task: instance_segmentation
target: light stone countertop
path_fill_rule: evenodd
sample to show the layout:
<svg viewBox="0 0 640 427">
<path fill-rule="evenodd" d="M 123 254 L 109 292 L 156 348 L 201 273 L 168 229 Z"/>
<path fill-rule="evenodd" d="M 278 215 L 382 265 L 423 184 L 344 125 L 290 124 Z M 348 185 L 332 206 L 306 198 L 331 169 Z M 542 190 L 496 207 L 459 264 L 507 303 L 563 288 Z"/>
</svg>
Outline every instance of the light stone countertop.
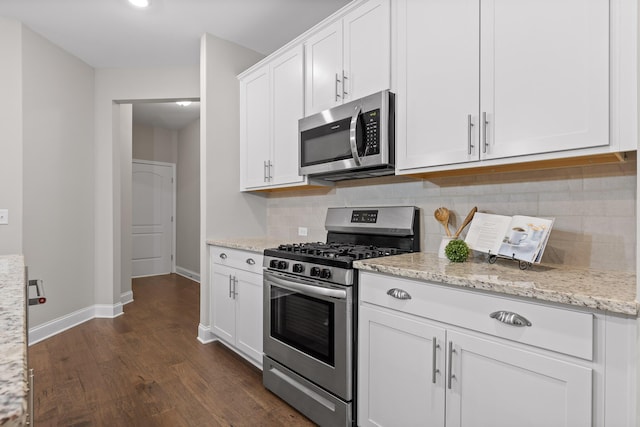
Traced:
<svg viewBox="0 0 640 427">
<path fill-rule="evenodd" d="M 278 247 L 281 244 L 287 243 L 287 239 L 281 238 L 259 237 L 247 237 L 245 238 L 231 238 L 209 239 L 205 242 L 210 245 L 219 246 L 234 249 L 244 250 L 254 252 L 262 252 L 266 249 Z"/>
<path fill-rule="evenodd" d="M 495 264 L 489 264 L 485 258 L 475 258 L 463 263 L 453 263 L 432 253 L 413 253 L 365 260 L 354 261 L 354 267 L 361 270 L 384 273 L 405 278 L 421 280 L 530 298 L 542 301 L 553 302 L 634 316 L 638 315 L 639 305 L 636 299 L 636 275 L 632 272 L 602 271 L 576 268 L 559 265 L 535 264 L 527 270 L 520 270 L 517 262 L 499 258 Z"/>
<path fill-rule="evenodd" d="M 0 323 L 2 330 L 0 337 L 0 426 L 21 426 L 25 424 L 27 411 L 27 385 L 26 380 L 27 346 L 26 337 L 24 263 L 23 256 L 0 256 Z"/>
</svg>

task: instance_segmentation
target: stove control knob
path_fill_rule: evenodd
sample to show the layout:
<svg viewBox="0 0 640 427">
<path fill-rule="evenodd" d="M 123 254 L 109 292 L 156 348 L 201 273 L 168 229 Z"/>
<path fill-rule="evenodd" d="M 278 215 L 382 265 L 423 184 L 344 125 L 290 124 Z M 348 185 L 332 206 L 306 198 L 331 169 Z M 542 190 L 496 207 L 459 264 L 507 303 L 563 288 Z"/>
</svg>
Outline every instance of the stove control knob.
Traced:
<svg viewBox="0 0 640 427">
<path fill-rule="evenodd" d="M 297 263 L 293 265 L 293 269 L 292 267 L 294 273 L 303 273 L 304 271 L 304 265 Z"/>
<path fill-rule="evenodd" d="M 321 269 L 318 267 L 312 267 L 310 271 L 310 275 L 313 277 L 314 276 L 319 277 L 321 274 Z"/>
<path fill-rule="evenodd" d="M 278 267 L 278 261 L 276 260 L 271 260 L 269 264 L 269 267 L 275 269 L 279 268 Z"/>
<path fill-rule="evenodd" d="M 288 263 L 285 261 L 279 261 L 277 267 L 278 269 L 285 270 L 288 268 Z"/>
<path fill-rule="evenodd" d="M 331 277 L 331 270 L 327 269 L 322 269 L 321 274 L 320 273 L 321 278 L 326 279 L 332 278 Z"/>
</svg>

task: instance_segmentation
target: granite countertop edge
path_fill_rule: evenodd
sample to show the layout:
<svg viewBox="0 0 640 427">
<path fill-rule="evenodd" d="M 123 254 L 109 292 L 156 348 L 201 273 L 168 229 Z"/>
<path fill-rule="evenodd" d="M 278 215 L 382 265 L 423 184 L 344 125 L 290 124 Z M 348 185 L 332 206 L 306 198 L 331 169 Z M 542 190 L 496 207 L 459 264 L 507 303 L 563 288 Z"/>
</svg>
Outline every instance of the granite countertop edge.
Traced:
<svg viewBox="0 0 640 427">
<path fill-rule="evenodd" d="M 535 264 L 528 270 L 520 270 L 517 263 L 506 260 L 500 260 L 495 264 L 491 264 L 481 259 L 473 259 L 464 263 L 454 263 L 439 258 L 437 254 L 423 253 L 415 253 L 365 260 L 354 261 L 354 267 L 361 270 L 382 273 L 405 278 L 433 282 L 465 288 L 481 290 L 586 308 L 625 315 L 638 316 L 640 306 L 636 298 L 636 275 L 630 272 L 602 271 L 558 265 Z"/>
<path fill-rule="evenodd" d="M 24 300 L 24 258 L 18 254 L 8 256 L 0 256 L 0 322 L 3 326 L 3 333 L 0 339 L 0 426 L 21 426 L 26 423 L 28 394 L 26 376 L 27 351 Z"/>
</svg>

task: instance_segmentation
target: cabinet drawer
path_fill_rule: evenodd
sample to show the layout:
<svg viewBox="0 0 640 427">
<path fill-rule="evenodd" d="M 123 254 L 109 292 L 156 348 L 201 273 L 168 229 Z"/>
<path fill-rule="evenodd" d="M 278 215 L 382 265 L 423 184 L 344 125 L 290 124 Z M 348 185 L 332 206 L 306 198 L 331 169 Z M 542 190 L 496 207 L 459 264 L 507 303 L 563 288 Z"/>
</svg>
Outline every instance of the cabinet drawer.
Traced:
<svg viewBox="0 0 640 427">
<path fill-rule="evenodd" d="M 261 274 L 263 269 L 263 254 L 254 252 L 215 246 L 211 246 L 210 251 L 211 262 L 214 264 L 225 265 L 233 268 Z"/>
<path fill-rule="evenodd" d="M 360 272 L 360 301 L 377 305 L 472 330 L 589 360 L 593 360 L 593 328 L 594 320 L 592 314 L 511 299 L 505 297 L 482 294 L 471 290 L 453 289 L 444 285 Z M 501 311 L 515 313 L 527 319 L 532 326 L 513 326 L 492 318 L 489 314 Z M 396 288 L 402 290 L 410 295 L 412 299 L 398 299 L 386 294 L 389 290 Z"/>
</svg>

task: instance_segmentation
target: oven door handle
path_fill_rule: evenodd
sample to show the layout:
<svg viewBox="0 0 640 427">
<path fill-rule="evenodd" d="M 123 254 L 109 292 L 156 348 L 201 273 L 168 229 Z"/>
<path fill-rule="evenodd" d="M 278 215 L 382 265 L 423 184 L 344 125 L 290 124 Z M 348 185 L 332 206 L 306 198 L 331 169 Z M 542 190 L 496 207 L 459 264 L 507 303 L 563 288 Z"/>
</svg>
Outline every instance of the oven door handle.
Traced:
<svg viewBox="0 0 640 427">
<path fill-rule="evenodd" d="M 358 153 L 357 140 L 357 122 L 360 115 L 362 111 L 362 105 L 356 106 L 354 115 L 352 117 L 350 124 L 350 147 L 352 155 L 356 165 L 359 166 L 361 165 L 361 161 L 360 157 Z"/>
<path fill-rule="evenodd" d="M 265 280 L 273 283 L 278 286 L 292 291 L 296 291 L 311 296 L 330 297 L 340 299 L 347 299 L 347 291 L 340 289 L 332 289 L 319 286 L 309 285 L 295 282 L 279 278 L 269 274 L 267 279 L 265 272 Z"/>
</svg>

